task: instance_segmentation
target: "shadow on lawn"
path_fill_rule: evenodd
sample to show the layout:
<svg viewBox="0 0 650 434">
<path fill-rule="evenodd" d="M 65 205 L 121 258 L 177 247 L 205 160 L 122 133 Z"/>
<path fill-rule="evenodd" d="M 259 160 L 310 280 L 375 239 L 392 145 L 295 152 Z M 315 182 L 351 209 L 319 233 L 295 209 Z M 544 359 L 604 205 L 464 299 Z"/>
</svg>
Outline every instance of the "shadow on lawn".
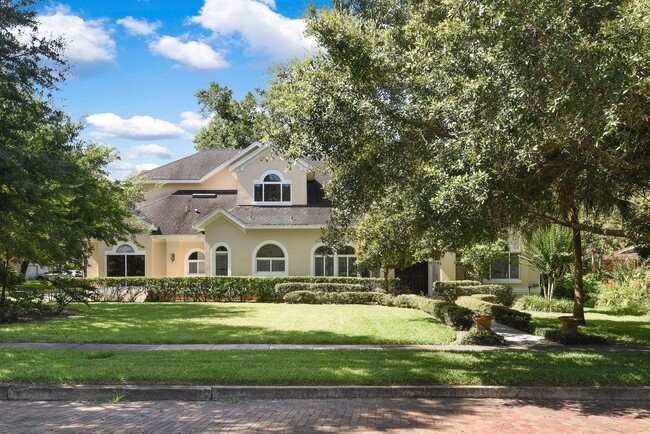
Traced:
<svg viewBox="0 0 650 434">
<path fill-rule="evenodd" d="M 586 334 L 604 336 L 609 342 L 650 345 L 650 321 L 639 320 L 637 321 L 620 321 L 590 317 L 589 312 L 585 315 L 587 324 L 579 327 L 579 331 Z M 560 329 L 559 321 L 555 318 L 534 317 L 533 324 L 538 333 L 537 334 L 547 329 Z"/>
<path fill-rule="evenodd" d="M 383 344 L 406 343 L 367 334 L 353 334 L 316 330 L 278 330 L 260 325 L 232 325 L 222 323 L 218 320 L 254 316 L 258 311 L 241 303 L 103 303 L 78 307 L 83 314 L 50 321 L 26 324 L 12 324 L 0 328 L 0 342 L 48 342 L 146 344 Z M 423 318 L 426 322 L 437 323 L 436 321 Z M 20 337 L 11 334 L 13 329 Z"/>
</svg>

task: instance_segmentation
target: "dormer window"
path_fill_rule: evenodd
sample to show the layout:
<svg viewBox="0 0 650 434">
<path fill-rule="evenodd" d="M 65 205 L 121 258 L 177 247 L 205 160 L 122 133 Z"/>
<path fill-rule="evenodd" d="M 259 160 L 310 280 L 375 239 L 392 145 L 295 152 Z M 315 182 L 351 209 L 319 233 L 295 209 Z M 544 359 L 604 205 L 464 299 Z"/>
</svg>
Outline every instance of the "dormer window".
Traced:
<svg viewBox="0 0 650 434">
<path fill-rule="evenodd" d="M 285 180 L 280 173 L 274 171 L 265 173 L 261 180 L 254 181 L 254 204 L 283 205 L 287 205 L 291 204 L 291 180 Z"/>
</svg>

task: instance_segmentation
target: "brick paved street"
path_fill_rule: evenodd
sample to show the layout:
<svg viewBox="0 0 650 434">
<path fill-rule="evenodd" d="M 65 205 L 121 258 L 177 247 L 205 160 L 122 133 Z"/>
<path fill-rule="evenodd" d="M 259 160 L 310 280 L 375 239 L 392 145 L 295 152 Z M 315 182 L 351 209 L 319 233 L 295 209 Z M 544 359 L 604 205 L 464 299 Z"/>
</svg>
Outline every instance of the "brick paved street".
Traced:
<svg viewBox="0 0 650 434">
<path fill-rule="evenodd" d="M 389 432 L 428 432 L 432 431 L 484 433 L 557 433 L 562 432 L 583 433 L 637 433 L 650 432 L 650 402 L 564 402 L 460 399 L 371 399 L 367 400 L 293 400 L 225 402 L 141 402 L 111 404 L 87 403 L 0 401 L 0 431 L 4 433 L 91 432 L 111 433 L 116 432 L 213 432 L 224 431 L 247 432 L 283 431 L 296 432 L 376 431 Z"/>
</svg>

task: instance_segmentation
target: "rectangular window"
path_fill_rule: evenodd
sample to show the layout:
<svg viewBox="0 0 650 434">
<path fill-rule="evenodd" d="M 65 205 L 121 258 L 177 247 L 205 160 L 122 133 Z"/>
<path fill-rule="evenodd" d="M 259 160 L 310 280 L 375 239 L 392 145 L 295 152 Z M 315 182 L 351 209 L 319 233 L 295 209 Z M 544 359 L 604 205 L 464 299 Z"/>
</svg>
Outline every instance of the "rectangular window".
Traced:
<svg viewBox="0 0 650 434">
<path fill-rule="evenodd" d="M 227 254 L 217 254 L 216 257 L 216 265 L 215 274 L 218 275 L 227 276 L 228 274 L 228 259 Z"/>
<path fill-rule="evenodd" d="M 273 260 L 271 261 L 272 265 L 272 271 L 275 272 L 284 272 L 285 270 L 285 261 L 286 260 L 283 259 L 279 260 Z"/>
<path fill-rule="evenodd" d="M 282 201 L 286 202 L 290 202 L 291 200 L 291 188 L 289 184 L 283 184 L 282 187 Z"/>
<path fill-rule="evenodd" d="M 490 268 L 490 280 L 501 279 L 519 279 L 519 253 L 508 253 L 504 259 L 500 260 L 493 264 Z"/>
<path fill-rule="evenodd" d="M 126 275 L 125 270 L 126 263 L 125 262 L 125 255 L 107 255 L 107 277 L 122 277 Z"/>
<path fill-rule="evenodd" d="M 258 202 L 262 202 L 263 200 L 263 186 L 260 184 L 256 184 L 254 187 L 254 200 Z"/>
<path fill-rule="evenodd" d="M 145 255 L 127 255 L 126 264 L 127 262 L 127 276 L 145 276 Z"/>
<path fill-rule="evenodd" d="M 257 271 L 260 272 L 270 272 L 271 270 L 271 261 L 269 260 L 261 259 L 263 260 L 258 259 L 257 262 Z"/>
<path fill-rule="evenodd" d="M 268 184 L 264 186 L 264 201 L 269 202 L 277 202 L 281 201 L 281 188 L 280 184 Z"/>
</svg>

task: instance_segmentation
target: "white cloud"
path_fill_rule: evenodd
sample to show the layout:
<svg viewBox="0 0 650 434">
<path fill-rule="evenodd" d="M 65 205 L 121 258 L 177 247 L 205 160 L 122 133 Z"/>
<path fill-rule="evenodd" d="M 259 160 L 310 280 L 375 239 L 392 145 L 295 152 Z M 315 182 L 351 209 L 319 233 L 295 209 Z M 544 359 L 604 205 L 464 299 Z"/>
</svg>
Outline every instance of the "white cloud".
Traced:
<svg viewBox="0 0 650 434">
<path fill-rule="evenodd" d="M 191 21 L 199 24 L 203 27 L 212 31 L 218 36 L 239 35 L 250 50 L 268 55 L 274 60 L 284 60 L 295 57 L 301 57 L 316 46 L 316 41 L 313 37 L 306 38 L 303 34 L 307 24 L 301 19 L 292 19 L 275 12 L 275 0 L 206 0 L 198 16 L 192 17 Z"/>
<path fill-rule="evenodd" d="M 185 129 L 191 131 L 196 132 L 209 123 L 210 119 L 203 118 L 200 114 L 190 111 L 185 111 L 181 113 L 181 120 L 180 126 Z"/>
<path fill-rule="evenodd" d="M 145 36 L 154 34 L 161 25 L 160 21 L 154 22 L 149 22 L 145 19 L 137 19 L 131 16 L 127 16 L 117 20 L 117 24 L 121 25 L 125 28 L 127 32 L 133 35 L 138 35 Z"/>
<path fill-rule="evenodd" d="M 108 165 L 107 168 L 112 178 L 117 179 L 122 179 L 126 178 L 132 174 L 150 170 L 157 168 L 159 165 L 155 163 L 143 163 L 139 164 L 128 162 L 121 160 L 116 160 Z"/>
<path fill-rule="evenodd" d="M 106 20 L 85 20 L 78 16 L 72 14 L 70 8 L 66 6 L 60 5 L 53 9 L 49 9 L 45 14 L 38 17 L 40 37 L 62 37 L 66 42 L 65 54 L 68 59 L 82 68 L 112 62 L 115 57 L 115 42 L 111 37 L 108 30 L 104 26 Z"/>
<path fill-rule="evenodd" d="M 154 157 L 162 159 L 172 159 L 172 154 L 170 150 L 164 147 L 157 144 L 147 144 L 145 145 L 140 145 L 132 146 L 127 156 L 127 157 L 135 159 L 145 157 Z"/>
<path fill-rule="evenodd" d="M 186 132 L 181 128 L 169 122 L 148 116 L 134 116 L 129 119 L 125 119 L 113 113 L 102 113 L 88 116 L 87 121 L 97 130 L 90 134 L 97 138 L 112 137 L 119 137 L 140 140 L 147 140 L 171 138 L 182 137 L 186 136 Z"/>
<path fill-rule="evenodd" d="M 149 44 L 151 51 L 162 56 L 178 61 L 185 66 L 192 69 L 200 69 L 204 70 L 211 69 L 218 69 L 227 67 L 229 64 L 220 54 L 216 52 L 208 45 L 202 42 L 193 41 L 183 42 L 179 39 L 171 36 L 164 36 Z"/>
</svg>

